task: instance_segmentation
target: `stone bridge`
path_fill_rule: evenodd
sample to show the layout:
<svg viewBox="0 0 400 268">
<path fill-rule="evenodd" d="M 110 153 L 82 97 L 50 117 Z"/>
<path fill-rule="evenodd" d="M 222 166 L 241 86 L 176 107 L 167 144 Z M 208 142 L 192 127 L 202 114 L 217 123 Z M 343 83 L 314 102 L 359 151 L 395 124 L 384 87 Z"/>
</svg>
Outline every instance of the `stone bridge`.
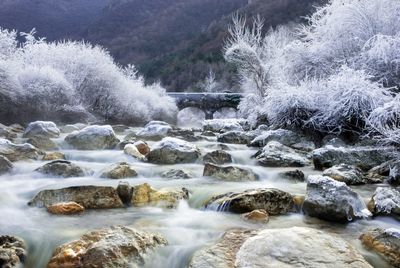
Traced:
<svg viewBox="0 0 400 268">
<path fill-rule="evenodd" d="M 232 108 L 237 109 L 239 104 L 241 100 L 244 95 L 240 93 L 196 93 L 174 92 L 169 92 L 168 95 L 176 100 L 177 107 L 180 110 L 191 107 L 197 108 L 203 111 L 206 119 L 213 119 L 213 116 L 216 111 L 222 108 Z"/>
</svg>

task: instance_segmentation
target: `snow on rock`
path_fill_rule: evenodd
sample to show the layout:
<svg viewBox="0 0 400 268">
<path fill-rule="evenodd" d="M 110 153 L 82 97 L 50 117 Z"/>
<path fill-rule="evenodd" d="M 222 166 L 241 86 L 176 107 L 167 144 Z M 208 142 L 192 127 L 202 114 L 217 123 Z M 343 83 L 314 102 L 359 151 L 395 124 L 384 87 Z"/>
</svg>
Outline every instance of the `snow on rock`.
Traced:
<svg viewBox="0 0 400 268">
<path fill-rule="evenodd" d="M 92 125 L 84 128 L 81 130 L 73 132 L 66 137 L 65 140 L 67 143 L 76 149 L 83 150 L 109 149 L 113 148 L 117 145 L 119 141 L 116 136 L 111 126 L 109 125 L 100 126 L 96 125 Z"/>
<path fill-rule="evenodd" d="M 400 192 L 394 188 L 384 187 L 378 187 L 375 191 L 368 205 L 369 210 L 375 215 L 384 214 L 384 215 L 393 214 L 400 217 Z"/>
<path fill-rule="evenodd" d="M 166 137 L 152 147 L 148 157 L 149 162 L 153 163 L 164 164 L 172 164 L 193 162 L 197 160 L 201 155 L 200 151 L 198 147 L 190 143 L 180 139 L 170 137 Z"/>
<path fill-rule="evenodd" d="M 364 176 L 362 172 L 359 168 L 349 165 L 345 164 L 341 164 L 332 167 L 328 169 L 324 170 L 323 175 L 326 176 L 331 177 L 332 179 L 346 183 L 348 185 L 353 185 L 364 184 L 365 182 Z"/>
<path fill-rule="evenodd" d="M 166 137 L 169 132 L 173 129 L 168 123 L 161 121 L 151 121 L 142 129 L 136 133 L 136 136 L 142 139 L 160 140 L 164 137 Z"/>
<path fill-rule="evenodd" d="M 299 151 L 286 146 L 276 141 L 271 141 L 262 149 L 256 154 L 256 158 L 259 164 L 263 166 L 272 167 L 300 167 L 305 166 L 310 164 L 310 162 L 302 151 Z"/>
<path fill-rule="evenodd" d="M 250 146 L 258 147 L 262 147 L 266 145 L 271 141 L 276 141 L 284 145 L 289 146 L 300 143 L 305 143 L 309 141 L 304 137 L 293 131 L 284 129 L 278 129 L 276 130 L 269 130 L 264 132 L 256 137 L 251 141 Z"/>
<path fill-rule="evenodd" d="M 36 122 L 31 122 L 25 130 L 23 137 L 28 138 L 36 137 L 51 138 L 55 138 L 59 137 L 60 133 L 60 131 L 56 124 L 54 122 L 46 121 L 34 121 Z"/>
<path fill-rule="evenodd" d="M 207 120 L 203 121 L 203 131 L 223 132 L 234 131 L 244 131 L 244 125 L 246 129 L 246 120 L 240 119 L 213 119 L 211 120 Z"/>
<path fill-rule="evenodd" d="M 340 182 L 328 177 L 319 175 L 310 175 L 307 180 L 307 188 L 306 195 L 303 206 L 304 213 L 310 216 L 319 218 L 330 221 L 339 222 L 346 222 L 351 221 L 357 218 L 363 218 L 371 216 L 371 214 L 360 195 L 355 192 L 343 182 Z"/>
<path fill-rule="evenodd" d="M 5 157 L 12 162 L 23 160 L 31 159 L 35 160 L 39 157 L 37 149 L 32 145 L 28 143 L 22 144 L 15 144 L 10 141 L 9 140 L 0 138 L 0 155 Z"/>
</svg>

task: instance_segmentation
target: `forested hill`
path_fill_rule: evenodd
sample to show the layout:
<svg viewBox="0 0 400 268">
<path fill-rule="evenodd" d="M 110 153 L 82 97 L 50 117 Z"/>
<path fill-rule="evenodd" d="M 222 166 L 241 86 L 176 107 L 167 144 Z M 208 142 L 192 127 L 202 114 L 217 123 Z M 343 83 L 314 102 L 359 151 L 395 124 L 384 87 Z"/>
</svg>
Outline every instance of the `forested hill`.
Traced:
<svg viewBox="0 0 400 268">
<path fill-rule="evenodd" d="M 234 72 L 223 60 L 221 51 L 223 42 L 227 35 L 227 28 L 231 20 L 231 15 L 236 12 L 245 14 L 249 17 L 258 14 L 265 18 L 267 26 L 274 26 L 292 21 L 300 21 L 301 17 L 311 13 L 315 4 L 319 5 L 327 0 L 2 0 L 0 4 L 0 26 L 6 28 L 13 28 L 23 31 L 30 31 L 34 26 L 40 36 L 46 36 L 49 40 L 62 39 L 84 39 L 96 44 L 100 44 L 106 47 L 121 65 L 134 63 L 149 81 L 160 80 L 164 86 L 171 90 L 180 90 L 196 88 L 196 84 L 206 76 L 211 68 L 217 73 L 217 79 L 224 81 L 228 89 L 233 84 Z"/>
</svg>

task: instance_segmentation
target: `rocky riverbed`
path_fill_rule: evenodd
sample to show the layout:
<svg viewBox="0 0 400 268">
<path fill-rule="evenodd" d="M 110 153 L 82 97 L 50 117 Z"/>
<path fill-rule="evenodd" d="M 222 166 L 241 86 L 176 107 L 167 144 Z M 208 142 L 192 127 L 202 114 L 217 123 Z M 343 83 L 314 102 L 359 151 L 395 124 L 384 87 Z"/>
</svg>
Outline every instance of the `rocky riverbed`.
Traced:
<svg viewBox="0 0 400 268">
<path fill-rule="evenodd" d="M 72 125 L 57 125 L 51 122 L 34 122 L 25 127 L 18 125 L 0 126 L 0 264 L 6 267 L 162 267 L 365 267 L 400 267 L 400 194 L 398 186 L 400 182 L 400 161 L 391 157 L 395 148 L 381 147 L 367 140 L 349 144 L 337 137 L 327 136 L 318 140 L 287 130 L 262 126 L 251 130 L 245 120 L 207 120 L 200 129 L 182 129 L 157 120 L 142 127 L 76 124 Z"/>
</svg>

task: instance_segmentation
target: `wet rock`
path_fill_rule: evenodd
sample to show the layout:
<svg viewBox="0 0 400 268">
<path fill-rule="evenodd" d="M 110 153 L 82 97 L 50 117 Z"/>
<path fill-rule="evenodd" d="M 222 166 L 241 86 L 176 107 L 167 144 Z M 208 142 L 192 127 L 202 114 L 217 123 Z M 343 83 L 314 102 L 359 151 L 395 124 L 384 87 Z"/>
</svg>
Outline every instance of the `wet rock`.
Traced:
<svg viewBox="0 0 400 268">
<path fill-rule="evenodd" d="M 400 219 L 400 191 L 394 188 L 388 187 L 379 187 L 375 190 L 374 194 L 368 204 L 368 209 L 375 215 L 392 215 Z"/>
<path fill-rule="evenodd" d="M 57 126 L 54 122 L 46 121 L 37 121 L 30 123 L 25 130 L 23 137 L 26 138 L 40 137 L 45 138 L 55 138 L 59 137 L 60 133 L 60 131 Z"/>
<path fill-rule="evenodd" d="M 310 163 L 305 154 L 300 151 L 293 149 L 275 141 L 271 141 L 261 150 L 256 154 L 256 158 L 259 164 L 263 166 L 272 167 L 301 167 L 309 165 Z"/>
<path fill-rule="evenodd" d="M 143 156 L 147 156 L 150 152 L 150 148 L 148 144 L 146 142 L 142 141 L 138 141 L 134 143 L 134 144 L 138 150 L 140 154 L 145 155 Z"/>
<path fill-rule="evenodd" d="M 161 121 L 151 121 L 141 130 L 135 133 L 134 136 L 139 139 L 158 141 L 164 138 L 165 137 L 167 137 L 169 132 L 172 131 L 172 127 L 168 123 Z"/>
<path fill-rule="evenodd" d="M 49 138 L 38 136 L 40 137 L 32 137 L 27 140 L 27 143 L 31 144 L 37 148 L 41 149 L 42 150 L 57 150 L 59 149 L 56 143 Z"/>
<path fill-rule="evenodd" d="M 175 138 L 167 137 L 153 146 L 151 151 L 148 156 L 148 160 L 152 163 L 163 164 L 169 164 L 188 163 L 196 161 L 200 156 L 200 150 L 194 145 L 188 142 Z"/>
<path fill-rule="evenodd" d="M 117 191 L 113 187 L 99 186 L 76 186 L 72 187 L 57 189 L 42 190 L 28 203 L 30 206 L 43 207 L 48 207 L 55 204 L 59 203 L 72 202 L 78 203 L 86 209 L 103 209 L 120 208 L 124 207 L 124 206 L 119 196 Z"/>
<path fill-rule="evenodd" d="M 56 176 L 60 176 L 65 178 L 72 177 L 80 177 L 93 174 L 93 172 L 87 169 L 82 168 L 76 165 L 69 161 L 63 160 L 55 160 L 35 170 L 41 173 Z"/>
<path fill-rule="evenodd" d="M 136 145 L 132 144 L 126 144 L 124 148 L 124 153 L 133 157 L 139 160 L 144 161 L 146 159 L 144 155 L 142 154 L 141 154 Z"/>
<path fill-rule="evenodd" d="M 254 181 L 258 179 L 258 177 L 254 172 L 249 169 L 239 168 L 241 167 L 227 166 L 228 167 L 219 166 L 208 163 L 206 163 L 204 167 L 203 174 L 203 176 L 207 176 L 215 178 L 220 180 L 227 181 Z"/>
<path fill-rule="evenodd" d="M 90 150 L 113 149 L 119 142 L 111 126 L 107 125 L 103 126 L 94 125 L 86 127 L 81 130 L 73 132 L 66 137 L 65 140 L 67 143 L 76 149 L 83 150 Z"/>
<path fill-rule="evenodd" d="M 264 189 L 257 189 L 247 190 L 243 192 L 237 193 L 232 192 L 216 196 L 210 199 L 206 204 L 206 208 L 231 212 L 236 213 L 247 213 L 259 209 L 263 209 L 270 215 L 276 215 L 285 214 L 292 210 L 293 204 L 293 197 L 288 193 L 277 189 L 269 188 Z"/>
<path fill-rule="evenodd" d="M 13 167 L 13 164 L 5 157 L 0 155 L 0 175 L 7 173 L 11 171 Z"/>
<path fill-rule="evenodd" d="M 27 253 L 25 244 L 23 240 L 19 238 L 12 236 L 4 235 L 0 235 L 0 264 L 2 268 L 22 267 L 22 266 L 25 261 Z"/>
<path fill-rule="evenodd" d="M 231 131 L 218 135 L 217 140 L 218 142 L 236 144 L 249 144 L 250 142 L 254 137 L 246 132 L 242 131 Z"/>
<path fill-rule="evenodd" d="M 189 179 L 193 178 L 193 175 L 190 173 L 186 171 L 178 169 L 171 169 L 166 171 L 161 174 L 161 177 L 171 179 Z"/>
<path fill-rule="evenodd" d="M 61 160 L 65 160 L 66 158 L 65 154 L 61 152 L 45 152 L 43 157 L 42 160 L 47 161 Z"/>
<path fill-rule="evenodd" d="M 304 213 L 310 216 L 330 221 L 339 222 L 343 223 L 355 220 L 357 218 L 362 218 L 371 216 L 371 214 L 368 210 L 362 198 L 343 182 L 339 182 L 325 176 L 315 175 L 308 177 L 306 195 L 303 206 Z"/>
<path fill-rule="evenodd" d="M 377 253 L 381 256 L 387 261 L 394 267 L 400 267 L 400 229 L 391 228 L 387 229 L 376 228 L 376 229 L 369 231 L 366 233 L 361 235 L 360 239 L 363 245 L 368 249 L 373 251 Z"/>
<path fill-rule="evenodd" d="M 74 202 L 66 202 L 62 203 L 59 203 L 48 206 L 47 209 L 49 213 L 57 215 L 68 215 L 79 214 L 84 212 L 85 208 L 79 204 Z"/>
<path fill-rule="evenodd" d="M 285 179 L 291 180 L 297 182 L 304 182 L 305 180 L 305 175 L 301 170 L 297 169 L 296 170 L 292 170 L 279 173 L 280 176 Z"/>
<path fill-rule="evenodd" d="M 391 150 L 387 147 L 340 147 L 327 146 L 322 148 L 317 149 L 312 152 L 312 158 L 315 168 L 320 170 L 344 163 L 351 165 L 356 166 L 364 170 L 368 170 L 385 162 L 389 160 L 387 153 Z"/>
<path fill-rule="evenodd" d="M 132 228 L 121 226 L 114 226 L 112 227 L 94 231 L 83 235 L 80 239 L 57 247 L 46 268 L 60 268 L 83 267 L 122 268 L 129 267 L 136 268 L 144 266 L 146 254 L 158 247 L 167 245 L 167 241 L 160 235 L 137 230 Z"/>
<path fill-rule="evenodd" d="M 0 123 L 0 138 L 3 138 L 11 140 L 17 138 L 17 136 L 18 132 L 16 132 L 10 127 L 8 127 Z"/>
<path fill-rule="evenodd" d="M 222 133 L 230 131 L 244 131 L 243 125 L 246 124 L 245 120 L 235 119 L 215 119 L 211 120 L 207 120 L 203 121 L 203 131 L 219 132 Z"/>
<path fill-rule="evenodd" d="M 174 190 L 163 189 L 157 190 L 153 189 L 149 184 L 145 183 L 144 184 L 138 185 L 133 187 L 133 193 L 131 203 L 134 206 L 145 206 L 152 205 L 165 207 L 169 208 L 176 207 L 180 200 L 189 199 L 188 193 L 186 189 L 178 190 L 180 191 Z"/>
<path fill-rule="evenodd" d="M 344 164 L 339 164 L 341 165 L 336 165 L 328 169 L 326 169 L 323 173 L 324 176 L 327 176 L 335 180 L 346 183 L 348 185 L 357 185 L 366 183 L 366 181 L 362 172 L 362 170 L 356 167 L 350 165 Z"/>
<path fill-rule="evenodd" d="M 216 135 L 214 132 L 210 131 L 204 131 L 200 134 L 203 136 L 210 137 L 215 137 Z"/>
<path fill-rule="evenodd" d="M 260 209 L 258 210 L 254 210 L 248 213 L 242 214 L 241 217 L 246 220 L 254 222 L 267 223 L 269 220 L 269 216 L 267 212 L 264 210 Z"/>
<path fill-rule="evenodd" d="M 307 144 L 307 146 L 311 146 L 311 142 L 304 137 L 293 131 L 284 129 L 279 129 L 275 130 L 271 130 L 265 131 L 260 135 L 256 137 L 250 142 L 250 146 L 259 147 L 263 147 L 272 141 L 276 141 L 286 146 L 292 147 L 291 146 L 297 143 L 300 148 L 301 143 Z"/>
<path fill-rule="evenodd" d="M 200 140 L 202 138 L 196 135 L 195 134 L 194 130 L 190 129 L 173 128 L 173 130 L 168 133 L 168 136 L 174 137 L 187 141 L 192 142 Z"/>
<path fill-rule="evenodd" d="M 232 163 L 232 156 L 228 153 L 222 150 L 217 150 L 210 152 L 205 155 L 204 154 L 203 161 L 205 163 L 209 163 L 213 164 L 220 165 L 228 163 Z"/>
<path fill-rule="evenodd" d="M 133 189 L 129 184 L 128 182 L 124 182 L 120 181 L 118 185 L 116 190 L 117 190 L 118 195 L 122 201 L 126 206 L 130 206 L 131 201 L 133 193 Z"/>
<path fill-rule="evenodd" d="M 382 163 L 381 165 L 380 165 L 373 168 L 368 171 L 367 176 L 366 174 L 367 178 L 370 182 L 382 183 L 383 181 L 387 181 L 388 183 L 395 184 L 400 184 L 400 161 L 396 159 Z"/>
<path fill-rule="evenodd" d="M 32 145 L 27 143 L 23 144 L 15 144 L 11 142 L 8 140 L 0 138 L 0 156 L 2 156 L 6 157 L 12 162 L 23 160 L 27 160 L 32 159 L 34 160 L 38 159 L 39 155 L 37 149 Z"/>
<path fill-rule="evenodd" d="M 123 179 L 128 178 L 135 177 L 138 175 L 133 166 L 132 166 L 125 162 L 121 162 L 116 164 L 115 164 L 103 171 L 101 176 L 102 178 L 119 179 Z"/>
</svg>

